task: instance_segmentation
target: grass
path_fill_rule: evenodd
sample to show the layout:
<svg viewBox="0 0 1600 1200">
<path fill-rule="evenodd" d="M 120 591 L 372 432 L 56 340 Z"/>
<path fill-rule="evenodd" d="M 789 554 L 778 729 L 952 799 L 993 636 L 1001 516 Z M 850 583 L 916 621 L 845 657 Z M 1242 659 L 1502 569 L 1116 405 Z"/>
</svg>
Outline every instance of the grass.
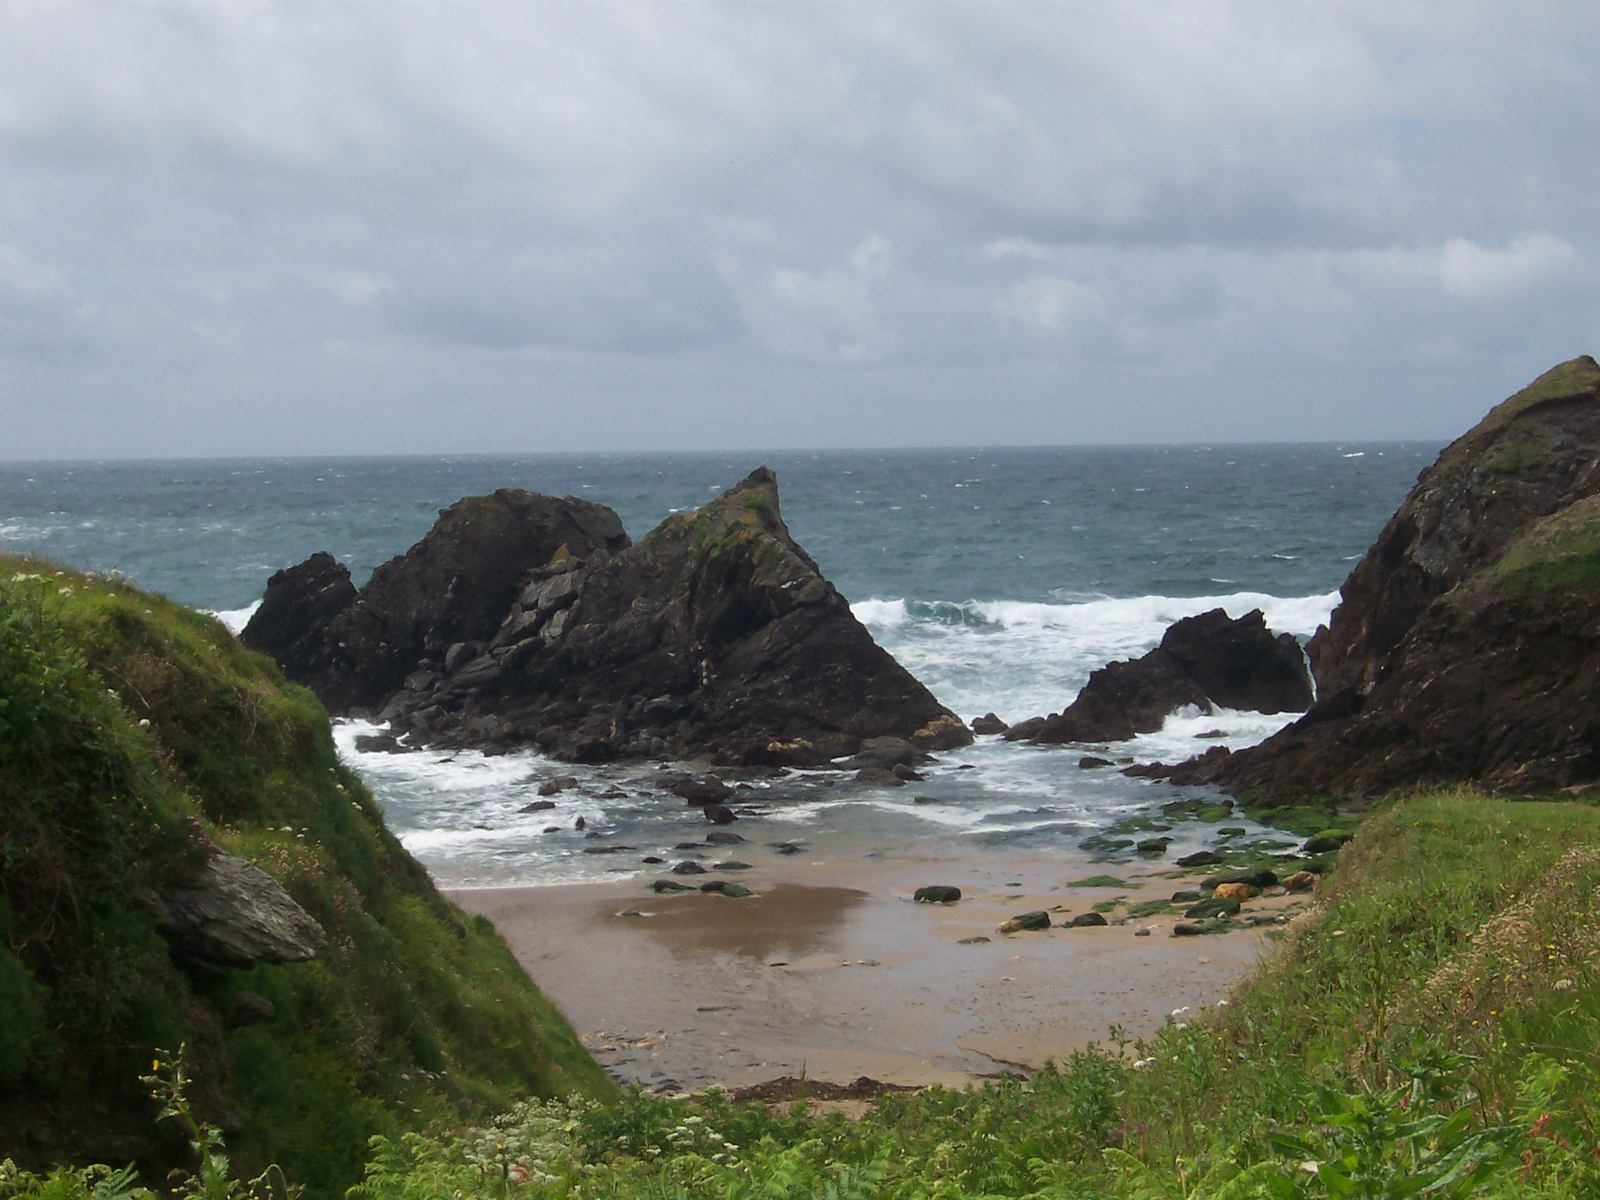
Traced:
<svg viewBox="0 0 1600 1200">
<path fill-rule="evenodd" d="M 527 1095 L 611 1094 L 611 1087 L 558 1012 L 531 984 L 491 926 L 448 905 L 384 825 L 372 795 L 335 755 L 326 715 L 311 693 L 285 682 L 270 660 L 242 649 L 218 622 L 112 579 L 97 579 L 34 560 L 0 558 L 0 1007 L 0 1152 L 25 1163 L 112 1153 L 138 1158 L 157 1176 L 184 1149 L 156 1129 L 148 1090 L 140 1081 L 157 1049 L 185 1045 L 197 1072 L 196 1111 L 231 1128 L 229 1143 L 243 1170 L 276 1162 L 312 1196 L 337 1196 L 360 1177 L 371 1137 L 494 1112 Z M 252 860 L 280 881 L 328 931 L 328 950 L 313 962 L 234 969 L 175 962 L 151 915 L 130 896 L 183 881 L 217 849 Z M 265 1022 L 233 1027 L 231 998 L 242 989 L 267 998 L 277 1011 Z"/>
<path fill-rule="evenodd" d="M 1494 568 L 1497 579 L 1508 591 L 1549 591 L 1566 588 L 1592 591 L 1600 587 L 1600 497 L 1587 497 L 1537 522 L 1513 541 Z"/>
</svg>

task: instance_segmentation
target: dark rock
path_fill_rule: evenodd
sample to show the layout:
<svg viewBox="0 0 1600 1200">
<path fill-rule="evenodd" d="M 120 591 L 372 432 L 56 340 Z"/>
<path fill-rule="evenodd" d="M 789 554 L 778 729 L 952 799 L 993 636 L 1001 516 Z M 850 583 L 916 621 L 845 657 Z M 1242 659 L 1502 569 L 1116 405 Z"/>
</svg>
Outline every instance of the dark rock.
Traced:
<svg viewBox="0 0 1600 1200">
<path fill-rule="evenodd" d="M 1006 733 L 1009 727 L 1005 722 L 996 716 L 992 711 L 972 720 L 970 727 L 973 733 L 977 735 L 998 735 Z"/>
<path fill-rule="evenodd" d="M 1168 628 L 1159 647 L 1137 660 L 1113 662 L 1093 673 L 1073 704 L 1037 725 L 1026 721 L 1008 731 L 1005 738 L 1047 744 L 1124 741 L 1138 734 L 1158 731 L 1169 715 L 1187 706 L 1210 714 L 1215 704 L 1267 712 L 1302 711 L 1311 704 L 1311 688 L 1300 647 L 1291 635 L 1272 636 L 1259 609 L 1232 621 L 1221 608 L 1179 621 Z"/>
<path fill-rule="evenodd" d="M 1181 890 L 1173 893 L 1171 897 L 1171 902 L 1176 903 L 1192 903 L 1203 899 L 1202 893 L 1197 890 Z"/>
<path fill-rule="evenodd" d="M 704 843 L 696 842 L 681 842 L 675 844 L 673 848 L 680 851 L 695 851 L 703 848 Z"/>
<path fill-rule="evenodd" d="M 574 829 L 578 831 L 583 831 L 586 827 L 586 819 L 581 815 L 576 818 L 574 825 Z"/>
<path fill-rule="evenodd" d="M 1098 912 L 1090 911 L 1075 916 L 1067 923 L 1069 927 L 1094 927 L 1107 926 L 1108 922 L 1104 915 Z"/>
<path fill-rule="evenodd" d="M 706 819 L 714 824 L 723 825 L 731 823 L 737 819 L 733 811 L 724 805 L 718 804 L 707 804 L 702 808 Z"/>
<path fill-rule="evenodd" d="M 720 894 L 730 898 L 742 898 L 750 896 L 752 892 L 747 888 L 739 884 L 729 881 L 712 881 L 701 885 L 700 890 L 704 893 Z"/>
<path fill-rule="evenodd" d="M 991 938 L 981 935 L 959 939 L 957 944 L 966 945 L 987 944 L 991 942 Z"/>
<path fill-rule="evenodd" d="M 708 776 L 699 780 L 686 776 L 676 777 L 670 784 L 663 784 L 665 789 L 694 805 L 720 803 L 733 795 L 733 790 L 715 776 Z"/>
<path fill-rule="evenodd" d="M 334 713 L 356 706 L 376 707 L 400 687 L 430 653 L 438 664 L 456 644 L 491 645 L 523 593 L 529 572 L 601 552 L 617 553 L 630 543 L 611 509 L 574 498 L 558 499 L 514 489 L 502 489 L 491 495 L 461 500 L 445 510 L 427 535 L 406 553 L 379 566 L 365 586 L 352 596 L 339 586 L 331 557 L 317 556 L 275 577 L 282 602 L 269 611 L 266 599 L 240 638 L 276 658 L 289 676 L 312 687 Z M 462 667 L 468 687 L 494 681 L 499 664 L 481 658 Z M 324 581 L 325 600 L 317 606 L 305 599 L 310 581 Z M 295 616 L 292 622 L 277 618 L 279 607 Z"/>
<path fill-rule="evenodd" d="M 803 844 L 792 842 L 770 844 L 772 849 L 779 854 L 789 856 L 797 855 L 806 852 Z"/>
<path fill-rule="evenodd" d="M 402 751 L 398 741 L 394 734 L 358 735 L 355 740 L 355 748 L 358 753 L 368 753 L 373 752 L 396 753 Z"/>
<path fill-rule="evenodd" d="M 1266 888 L 1276 885 L 1278 881 L 1277 874 L 1268 867 L 1252 871 L 1229 873 L 1209 877 L 1202 881 L 1201 886 L 1202 890 L 1211 889 L 1224 884 L 1245 884 L 1254 888 Z"/>
<path fill-rule="evenodd" d="M 1006 741 L 1029 741 L 1040 731 L 1045 728 L 1051 718 L 1041 716 L 1026 719 L 1008 727 L 1003 735 Z"/>
<path fill-rule="evenodd" d="M 327 629 L 353 604 L 357 596 L 348 568 L 325 552 L 318 552 L 298 565 L 276 572 L 269 578 L 262 602 L 240 634 L 241 642 L 274 658 L 289 677 L 300 680 L 324 666 L 328 655 Z"/>
<path fill-rule="evenodd" d="M 1201 936 L 1207 931 L 1201 926 L 1183 922 L 1176 922 L 1173 927 L 1171 937 L 1182 937 Z"/>
<path fill-rule="evenodd" d="M 687 892 L 697 890 L 691 886 L 682 884 L 669 880 L 661 879 L 653 882 L 651 886 L 656 893 L 666 893 Z"/>
<path fill-rule="evenodd" d="M 1204 850 L 1183 856 L 1175 860 L 1177 866 L 1190 867 L 1214 864 L 1222 861 L 1222 856 L 1212 851 Z"/>
<path fill-rule="evenodd" d="M 1025 931 L 1037 931 L 1049 929 L 1051 924 L 1048 912 L 1041 910 L 1035 910 L 1019 914 L 997 925 L 997 931 L 1001 933 L 1011 933 Z"/>
<path fill-rule="evenodd" d="M 704 840 L 706 845 L 734 845 L 743 843 L 747 840 L 743 836 L 731 831 L 723 831 L 719 830 L 707 834 Z"/>
<path fill-rule="evenodd" d="M 1214 918 L 1225 914 L 1229 916 L 1237 915 L 1241 907 L 1240 901 L 1236 899 L 1214 898 L 1198 902 L 1184 911 L 1184 917 L 1192 919 Z"/>
<path fill-rule="evenodd" d="M 1172 839 L 1168 837 L 1156 837 L 1137 841 L 1135 848 L 1136 852 L 1142 855 L 1147 854 L 1153 855 L 1158 854 L 1164 854 L 1171 843 Z"/>
<path fill-rule="evenodd" d="M 910 741 L 921 750 L 932 752 L 952 749 L 970 745 L 973 741 L 973 733 L 953 714 L 948 712 L 935 718 L 911 734 Z"/>
<path fill-rule="evenodd" d="M 1220 608 L 1177 621 L 1165 632 L 1160 647 L 1194 680 L 1213 703 L 1229 708 L 1271 713 L 1307 711 L 1312 701 L 1312 690 L 1304 653 L 1292 634 L 1272 636 L 1259 609 L 1233 620 Z"/>
<path fill-rule="evenodd" d="M 522 806 L 519 812 L 524 813 L 530 813 L 550 810 L 557 807 L 554 801 L 546 800 L 534 801 Z"/>
<path fill-rule="evenodd" d="M 920 805 L 927 804 L 934 804 L 942 802 L 938 798 L 930 796 L 920 795 L 913 797 L 913 802 Z"/>
<path fill-rule="evenodd" d="M 1418 482 L 1341 588 L 1341 604 L 1308 645 L 1319 700 L 1305 716 L 1259 745 L 1220 761 L 1184 763 L 1174 781 L 1214 784 L 1254 799 L 1287 803 L 1323 797 L 1361 799 L 1425 784 L 1471 782 L 1494 792 L 1546 792 L 1600 781 L 1600 713 L 1594 682 L 1600 675 L 1600 403 L 1600 364 L 1585 356 L 1557 367 L 1502 404 L 1444 451 Z"/>
<path fill-rule="evenodd" d="M 1078 765 L 1079 769 L 1095 769 L 1113 765 L 1111 760 L 1100 757 L 1087 755 L 1080 758 Z"/>
<path fill-rule="evenodd" d="M 647 856 L 641 859 L 642 863 L 650 865 L 662 864 L 665 860 L 658 856 L 651 856 Z"/>
<path fill-rule="evenodd" d="M 914 895 L 914 903 L 952 903 L 960 900 L 962 894 L 959 887 L 944 885 L 929 885 L 916 888 Z"/>
<path fill-rule="evenodd" d="M 686 860 L 675 865 L 672 869 L 672 873 L 678 875 L 691 875 L 707 873 L 705 869 L 697 863 Z"/>
<path fill-rule="evenodd" d="M 877 765 L 869 765 L 862 768 L 856 773 L 855 778 L 858 782 L 879 786 L 901 787 L 907 782 L 896 775 L 892 769 Z"/>
<path fill-rule="evenodd" d="M 911 767 L 932 757 L 906 738 L 889 736 L 864 739 L 849 765 L 857 767 L 877 767 L 889 770 L 896 766 Z"/>
<path fill-rule="evenodd" d="M 167 888 L 159 893 L 143 889 L 135 897 L 154 913 L 174 955 L 227 966 L 249 967 L 259 963 L 303 962 L 319 956 L 327 940 L 324 930 L 270 875 L 244 860 L 220 853 L 207 861 L 193 885 Z"/>
<path fill-rule="evenodd" d="M 583 852 L 588 855 L 603 855 L 635 850 L 637 847 L 621 845 L 611 845 L 613 846 L 593 847 L 585 848 Z"/>
<path fill-rule="evenodd" d="M 752 864 L 736 860 L 728 860 L 723 862 L 714 864 L 712 869 L 722 871 L 740 871 L 752 869 Z"/>
<path fill-rule="evenodd" d="M 225 1024 L 231 1029 L 272 1020 L 275 1015 L 275 1007 L 272 1002 L 254 992 L 240 989 L 234 993 L 231 999 Z"/>
<path fill-rule="evenodd" d="M 902 782 L 921 782 L 924 777 L 911 767 L 903 764 L 898 764 L 891 768 L 891 773 L 894 777 Z"/>
<path fill-rule="evenodd" d="M 1120 773 L 1126 776 L 1139 778 L 1163 779 L 1170 776 L 1176 768 L 1159 762 L 1145 764 L 1135 764 L 1124 767 Z"/>
</svg>

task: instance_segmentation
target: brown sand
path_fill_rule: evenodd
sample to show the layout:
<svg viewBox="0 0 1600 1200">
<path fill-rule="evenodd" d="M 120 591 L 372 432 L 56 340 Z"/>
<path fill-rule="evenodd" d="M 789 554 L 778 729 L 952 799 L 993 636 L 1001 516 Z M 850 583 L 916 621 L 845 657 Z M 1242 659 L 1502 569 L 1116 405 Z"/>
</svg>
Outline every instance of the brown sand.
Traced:
<svg viewBox="0 0 1600 1200">
<path fill-rule="evenodd" d="M 979 853 L 940 860 L 783 859 L 738 847 L 741 857 L 762 859 L 752 871 L 703 877 L 736 879 L 757 893 L 742 900 L 703 894 L 655 895 L 645 882 L 453 891 L 459 905 L 491 919 L 542 989 L 559 1004 L 600 1062 L 615 1078 L 657 1088 L 694 1088 L 716 1081 L 736 1087 L 792 1073 L 841 1083 L 865 1074 L 888 1082 L 961 1084 L 1011 1068 L 1032 1069 L 1108 1035 L 1114 1023 L 1135 1038 L 1153 1033 L 1174 1009 L 1216 1002 L 1258 960 L 1265 944 L 1260 931 L 1174 939 L 1172 915 L 1104 927 L 999 935 L 995 924 L 1022 910 L 1058 907 L 1055 922 L 1122 894 L 1134 901 L 1166 897 L 1186 883 L 1167 872 L 1139 865 L 1111 868 L 1129 889 L 1074 888 L 1069 881 L 1108 870 L 1105 866 Z M 912 904 L 916 885 L 953 883 L 964 891 L 959 905 Z M 1251 902 L 1246 914 L 1295 904 L 1285 897 Z"/>
</svg>

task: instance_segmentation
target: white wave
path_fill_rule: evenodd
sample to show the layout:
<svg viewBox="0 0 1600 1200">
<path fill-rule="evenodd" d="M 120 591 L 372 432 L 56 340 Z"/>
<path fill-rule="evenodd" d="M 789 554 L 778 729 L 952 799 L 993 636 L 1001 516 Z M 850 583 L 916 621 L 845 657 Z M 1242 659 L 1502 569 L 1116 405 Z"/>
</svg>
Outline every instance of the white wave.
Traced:
<svg viewBox="0 0 1600 1200">
<path fill-rule="evenodd" d="M 852 612 L 858 620 L 869 628 L 897 628 L 905 624 L 909 619 L 906 601 L 897 599 L 889 600 L 869 599 L 851 604 Z"/>
<path fill-rule="evenodd" d="M 210 610 L 209 614 L 217 619 L 233 633 L 237 636 L 248 623 L 251 618 L 261 605 L 262 601 L 258 600 L 243 608 L 232 610 Z"/>
</svg>

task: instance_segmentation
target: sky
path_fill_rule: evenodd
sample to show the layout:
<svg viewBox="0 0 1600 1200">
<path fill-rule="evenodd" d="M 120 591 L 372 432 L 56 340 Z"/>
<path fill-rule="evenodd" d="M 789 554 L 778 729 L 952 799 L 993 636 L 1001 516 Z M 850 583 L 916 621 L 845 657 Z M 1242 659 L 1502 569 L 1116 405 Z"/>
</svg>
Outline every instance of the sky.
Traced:
<svg viewBox="0 0 1600 1200">
<path fill-rule="evenodd" d="M 1336 4 L 881 0 L 0 0 L 0 459 L 1450 438 L 1548 366 L 1600 347 L 1600 5 L 1457 1 Z"/>
</svg>

